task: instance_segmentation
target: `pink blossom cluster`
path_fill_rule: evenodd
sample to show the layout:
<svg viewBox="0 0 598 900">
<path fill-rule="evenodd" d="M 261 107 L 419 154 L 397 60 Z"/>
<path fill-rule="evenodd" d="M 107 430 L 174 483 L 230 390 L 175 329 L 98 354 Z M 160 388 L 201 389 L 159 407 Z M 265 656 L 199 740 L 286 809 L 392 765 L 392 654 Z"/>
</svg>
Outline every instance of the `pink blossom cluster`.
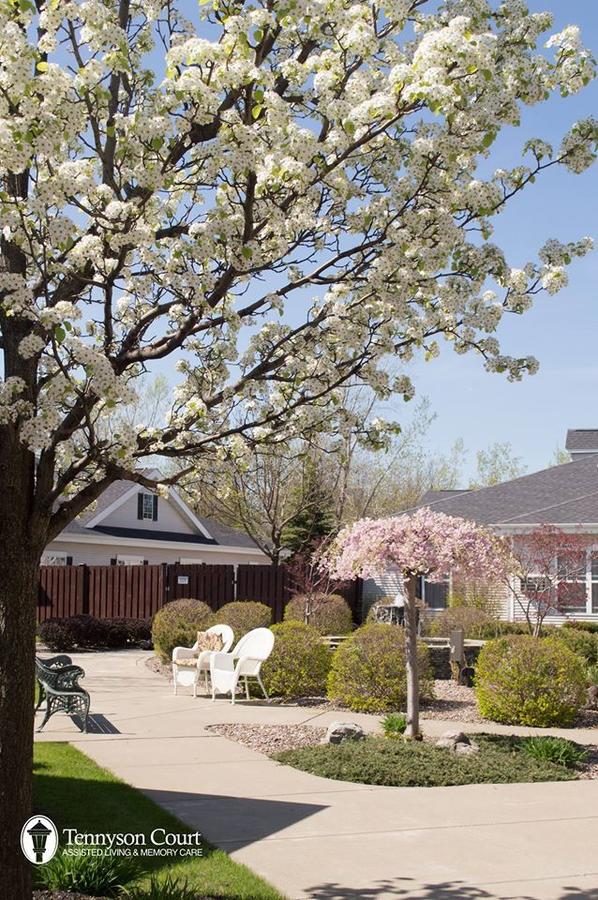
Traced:
<svg viewBox="0 0 598 900">
<path fill-rule="evenodd" d="M 406 575 L 422 574 L 432 581 L 441 580 L 450 573 L 478 577 L 503 577 L 508 567 L 508 549 L 505 542 L 480 525 L 462 518 L 449 516 L 426 507 L 409 514 L 379 519 L 362 519 L 341 531 L 328 552 L 325 564 L 336 578 L 370 577 L 388 570 L 399 570 Z"/>
</svg>

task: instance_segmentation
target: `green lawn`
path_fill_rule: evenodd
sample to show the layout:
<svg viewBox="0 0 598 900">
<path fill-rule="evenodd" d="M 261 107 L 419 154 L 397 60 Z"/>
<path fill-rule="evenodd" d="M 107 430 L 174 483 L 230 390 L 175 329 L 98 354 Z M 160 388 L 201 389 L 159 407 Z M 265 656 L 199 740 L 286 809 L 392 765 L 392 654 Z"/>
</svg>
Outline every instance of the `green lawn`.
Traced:
<svg viewBox="0 0 598 900">
<path fill-rule="evenodd" d="M 66 743 L 39 743 L 35 744 L 34 765 L 34 811 L 49 815 L 59 828 L 74 827 L 83 832 L 140 832 L 148 834 L 155 828 L 164 828 L 170 832 L 188 832 L 193 831 L 141 793 L 98 766 L 85 755 Z M 150 873 L 159 872 L 183 879 L 200 894 L 237 900 L 282 900 L 279 893 L 245 867 L 234 863 L 227 854 L 205 844 L 205 856 L 177 861 L 161 858 L 143 858 L 139 860 L 148 881 Z"/>
<path fill-rule="evenodd" d="M 445 786 L 478 783 L 508 783 L 571 780 L 580 777 L 575 768 L 569 768 L 544 759 L 536 759 L 524 750 L 524 739 L 508 736 L 477 734 L 470 737 L 480 745 L 480 753 L 469 756 L 459 756 L 447 749 L 438 747 L 429 742 L 414 742 L 375 737 L 356 742 L 346 742 L 339 745 L 319 745 L 281 752 L 273 757 L 279 761 L 316 775 L 337 780 L 388 786 Z"/>
</svg>

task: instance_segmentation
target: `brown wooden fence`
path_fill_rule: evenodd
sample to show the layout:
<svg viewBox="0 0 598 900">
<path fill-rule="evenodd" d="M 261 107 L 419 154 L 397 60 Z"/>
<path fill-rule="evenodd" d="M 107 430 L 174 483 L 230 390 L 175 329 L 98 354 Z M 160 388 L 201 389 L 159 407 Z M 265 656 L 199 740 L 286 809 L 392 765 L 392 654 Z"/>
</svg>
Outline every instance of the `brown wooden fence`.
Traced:
<svg viewBox="0 0 598 900">
<path fill-rule="evenodd" d="M 291 578 L 285 567 L 242 565 L 196 565 L 165 564 L 141 566 L 41 566 L 38 597 L 38 621 L 42 622 L 51 617 L 62 617 L 88 613 L 99 618 L 126 617 L 148 619 L 167 602 L 182 598 L 202 599 L 215 611 L 228 602 L 254 600 L 270 606 L 274 623 L 282 620 L 286 604 L 292 595 Z M 351 583 L 338 586 L 333 589 L 344 596 L 352 610 L 354 621 L 359 622 L 361 610 L 362 583 L 359 579 Z"/>
</svg>

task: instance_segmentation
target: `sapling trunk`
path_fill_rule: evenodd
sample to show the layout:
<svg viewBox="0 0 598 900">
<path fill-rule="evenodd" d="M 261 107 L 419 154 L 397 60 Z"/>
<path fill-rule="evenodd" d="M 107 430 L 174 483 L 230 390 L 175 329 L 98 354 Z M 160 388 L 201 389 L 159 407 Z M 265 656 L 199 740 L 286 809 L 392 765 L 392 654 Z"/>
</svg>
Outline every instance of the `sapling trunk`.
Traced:
<svg viewBox="0 0 598 900">
<path fill-rule="evenodd" d="M 405 612 L 404 610 L 407 690 L 407 719 L 406 736 L 412 739 L 421 739 L 419 723 L 419 681 L 417 635 L 417 617 L 415 583 L 415 576 L 405 576 L 404 582 L 406 593 Z"/>
</svg>

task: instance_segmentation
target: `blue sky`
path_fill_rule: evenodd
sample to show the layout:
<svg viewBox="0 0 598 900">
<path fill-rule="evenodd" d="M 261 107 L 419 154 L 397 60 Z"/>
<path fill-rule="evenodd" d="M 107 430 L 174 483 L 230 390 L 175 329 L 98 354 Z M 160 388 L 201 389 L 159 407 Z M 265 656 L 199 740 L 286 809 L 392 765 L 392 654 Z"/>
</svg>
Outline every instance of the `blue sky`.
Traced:
<svg viewBox="0 0 598 900">
<path fill-rule="evenodd" d="M 511 317 L 501 325 L 499 334 L 505 352 L 514 355 L 532 354 L 540 360 L 540 372 L 513 385 L 500 375 L 485 373 L 479 358 L 472 355 L 461 357 L 447 349 L 432 363 L 416 363 L 409 369 L 419 395 L 427 395 L 438 417 L 430 429 L 430 449 L 445 452 L 459 436 L 464 438 L 472 468 L 477 450 L 497 441 L 508 441 L 530 471 L 545 467 L 557 446 L 563 446 L 567 427 L 598 427 L 598 250 L 571 266 L 569 287 L 554 297 L 541 295 L 533 309 L 521 317 Z M 598 241 L 598 165 L 579 177 L 555 167 L 496 219 L 493 239 L 504 249 L 512 265 L 519 266 L 536 257 L 537 250 L 549 236 L 566 241 L 590 235 Z M 521 128 L 503 132 L 492 151 L 495 166 L 516 164 L 519 149 L 529 136 L 540 136 L 558 146 L 562 134 L 578 119 L 598 113 L 598 85 L 596 81 L 578 95 L 565 99 L 556 96 L 548 102 L 524 111 Z M 579 24 L 586 44 L 598 56 L 598 5 L 590 0 L 530 0 L 532 10 L 550 10 L 555 18 L 555 31 L 569 24 Z"/>
</svg>

